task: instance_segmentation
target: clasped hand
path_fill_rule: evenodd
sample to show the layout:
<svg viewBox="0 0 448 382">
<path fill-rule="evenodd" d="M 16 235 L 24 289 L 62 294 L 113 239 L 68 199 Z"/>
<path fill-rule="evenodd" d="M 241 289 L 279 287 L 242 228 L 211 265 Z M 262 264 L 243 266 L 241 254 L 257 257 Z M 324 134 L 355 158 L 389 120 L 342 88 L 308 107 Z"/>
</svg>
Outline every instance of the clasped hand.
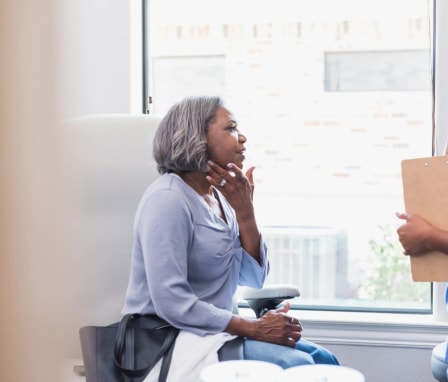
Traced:
<svg viewBox="0 0 448 382">
<path fill-rule="evenodd" d="M 300 321 L 293 317 L 286 315 L 290 308 L 288 301 L 285 305 L 278 309 L 270 310 L 257 320 L 257 329 L 256 340 L 279 344 L 294 347 L 297 341 L 299 341 L 301 337 L 301 333 L 303 329 Z"/>
</svg>

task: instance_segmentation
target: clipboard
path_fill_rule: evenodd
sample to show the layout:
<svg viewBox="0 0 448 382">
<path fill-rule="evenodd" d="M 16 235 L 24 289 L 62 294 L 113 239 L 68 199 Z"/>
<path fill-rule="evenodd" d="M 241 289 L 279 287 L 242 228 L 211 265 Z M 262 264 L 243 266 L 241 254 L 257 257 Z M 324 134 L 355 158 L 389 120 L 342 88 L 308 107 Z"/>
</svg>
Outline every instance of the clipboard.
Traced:
<svg viewBox="0 0 448 382">
<path fill-rule="evenodd" d="M 436 227 L 448 231 L 448 155 L 403 160 L 401 164 L 404 202 L 406 212 L 416 214 L 422 217 Z M 413 280 L 418 281 L 430 282 L 434 281 L 439 282 L 444 282 L 448 281 L 448 255 L 437 251 L 431 251 L 418 256 L 410 256 L 411 271 Z"/>
</svg>

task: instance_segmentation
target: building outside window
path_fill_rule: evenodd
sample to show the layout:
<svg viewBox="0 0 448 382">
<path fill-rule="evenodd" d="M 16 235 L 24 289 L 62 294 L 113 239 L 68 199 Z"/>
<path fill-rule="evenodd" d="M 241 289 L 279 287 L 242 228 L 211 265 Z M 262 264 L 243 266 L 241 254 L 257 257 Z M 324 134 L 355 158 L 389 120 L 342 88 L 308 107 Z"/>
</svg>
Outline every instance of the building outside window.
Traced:
<svg viewBox="0 0 448 382">
<path fill-rule="evenodd" d="M 394 213 L 404 210 L 401 179 L 401 159 L 431 155 L 432 123 L 430 10 L 426 0 L 335 1 L 329 0 L 229 1 L 225 3 L 201 0 L 148 0 L 148 94 L 152 96 L 151 113 L 162 116 L 173 103 L 188 95 L 221 95 L 237 118 L 241 131 L 248 137 L 246 165 L 255 165 L 255 204 L 260 227 L 269 247 L 272 270 L 267 283 L 290 283 L 299 286 L 301 297 L 294 302 L 304 308 L 413 312 L 431 313 L 431 283 L 413 283 L 410 273 L 409 259 L 403 255 L 395 230 L 400 223 Z"/>
</svg>

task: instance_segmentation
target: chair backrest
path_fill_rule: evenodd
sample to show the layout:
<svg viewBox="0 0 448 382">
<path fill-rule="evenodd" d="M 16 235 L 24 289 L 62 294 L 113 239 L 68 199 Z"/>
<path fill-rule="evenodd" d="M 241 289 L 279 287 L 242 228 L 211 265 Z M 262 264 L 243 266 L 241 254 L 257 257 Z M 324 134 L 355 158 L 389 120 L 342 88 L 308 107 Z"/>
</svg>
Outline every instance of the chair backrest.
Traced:
<svg viewBox="0 0 448 382">
<path fill-rule="evenodd" d="M 138 203 L 145 189 L 158 175 L 152 155 L 152 137 L 161 119 L 146 115 L 112 114 L 84 116 L 63 122 L 63 126 L 70 141 L 68 157 L 69 174 L 74 179 L 75 213 L 74 221 L 76 244 L 79 255 L 73 262 L 74 271 L 78 273 L 76 289 L 76 317 L 74 325 L 77 326 L 71 349 L 74 357 L 80 356 L 79 341 L 76 330 L 85 325 L 104 325 L 120 320 L 129 274 L 131 257 L 133 220 Z"/>
</svg>

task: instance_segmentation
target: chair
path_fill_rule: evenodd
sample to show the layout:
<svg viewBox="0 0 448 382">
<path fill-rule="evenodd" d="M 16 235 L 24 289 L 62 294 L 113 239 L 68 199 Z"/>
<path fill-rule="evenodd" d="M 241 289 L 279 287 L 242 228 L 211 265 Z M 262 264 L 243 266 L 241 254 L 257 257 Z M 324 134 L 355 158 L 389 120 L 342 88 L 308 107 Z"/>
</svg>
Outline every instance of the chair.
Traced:
<svg viewBox="0 0 448 382">
<path fill-rule="evenodd" d="M 433 349 L 431 359 L 431 368 L 433 376 L 437 381 L 442 382 L 448 382 L 448 356 L 447 341 L 446 341 L 439 344 Z"/>
<path fill-rule="evenodd" d="M 448 382 L 448 336 L 445 341 L 435 346 L 432 352 L 431 359 L 431 369 L 433 376 L 437 381 L 442 382 Z M 448 285 L 445 288 L 445 300 L 448 308 Z"/>
<path fill-rule="evenodd" d="M 141 196 L 146 188 L 158 175 L 155 163 L 151 155 L 152 139 L 160 119 L 149 115 L 111 114 L 100 114 L 79 117 L 63 122 L 62 127 L 70 144 L 67 149 L 69 160 L 68 166 L 74 182 L 78 215 L 76 221 L 78 240 L 81 244 L 80 253 L 82 253 L 75 268 L 82 272 L 83 282 L 79 287 L 79 317 L 75 320 L 76 330 L 82 326 L 95 324 L 102 325 L 117 321 L 121 315 L 120 311 L 123 303 L 129 275 L 133 220 L 135 211 Z M 257 316 L 281 303 L 284 299 L 299 296 L 298 289 L 292 286 L 281 286 L 277 288 L 271 286 L 262 290 L 247 290 L 244 295 Z M 242 359 L 242 339 L 237 339 L 221 349 L 219 356 L 220 360 Z M 75 358 L 80 359 L 79 341 L 77 336 L 71 353 L 76 353 Z M 82 367 L 77 367 L 78 373 L 82 373 Z"/>
<path fill-rule="evenodd" d="M 243 292 L 243 298 L 247 301 L 250 308 L 254 311 L 257 318 L 260 317 L 269 310 L 274 309 L 281 304 L 284 300 L 299 297 L 300 293 L 298 289 L 295 285 L 280 285 L 276 284 L 274 285 L 269 285 L 265 286 L 261 289 L 246 288 Z"/>
</svg>

